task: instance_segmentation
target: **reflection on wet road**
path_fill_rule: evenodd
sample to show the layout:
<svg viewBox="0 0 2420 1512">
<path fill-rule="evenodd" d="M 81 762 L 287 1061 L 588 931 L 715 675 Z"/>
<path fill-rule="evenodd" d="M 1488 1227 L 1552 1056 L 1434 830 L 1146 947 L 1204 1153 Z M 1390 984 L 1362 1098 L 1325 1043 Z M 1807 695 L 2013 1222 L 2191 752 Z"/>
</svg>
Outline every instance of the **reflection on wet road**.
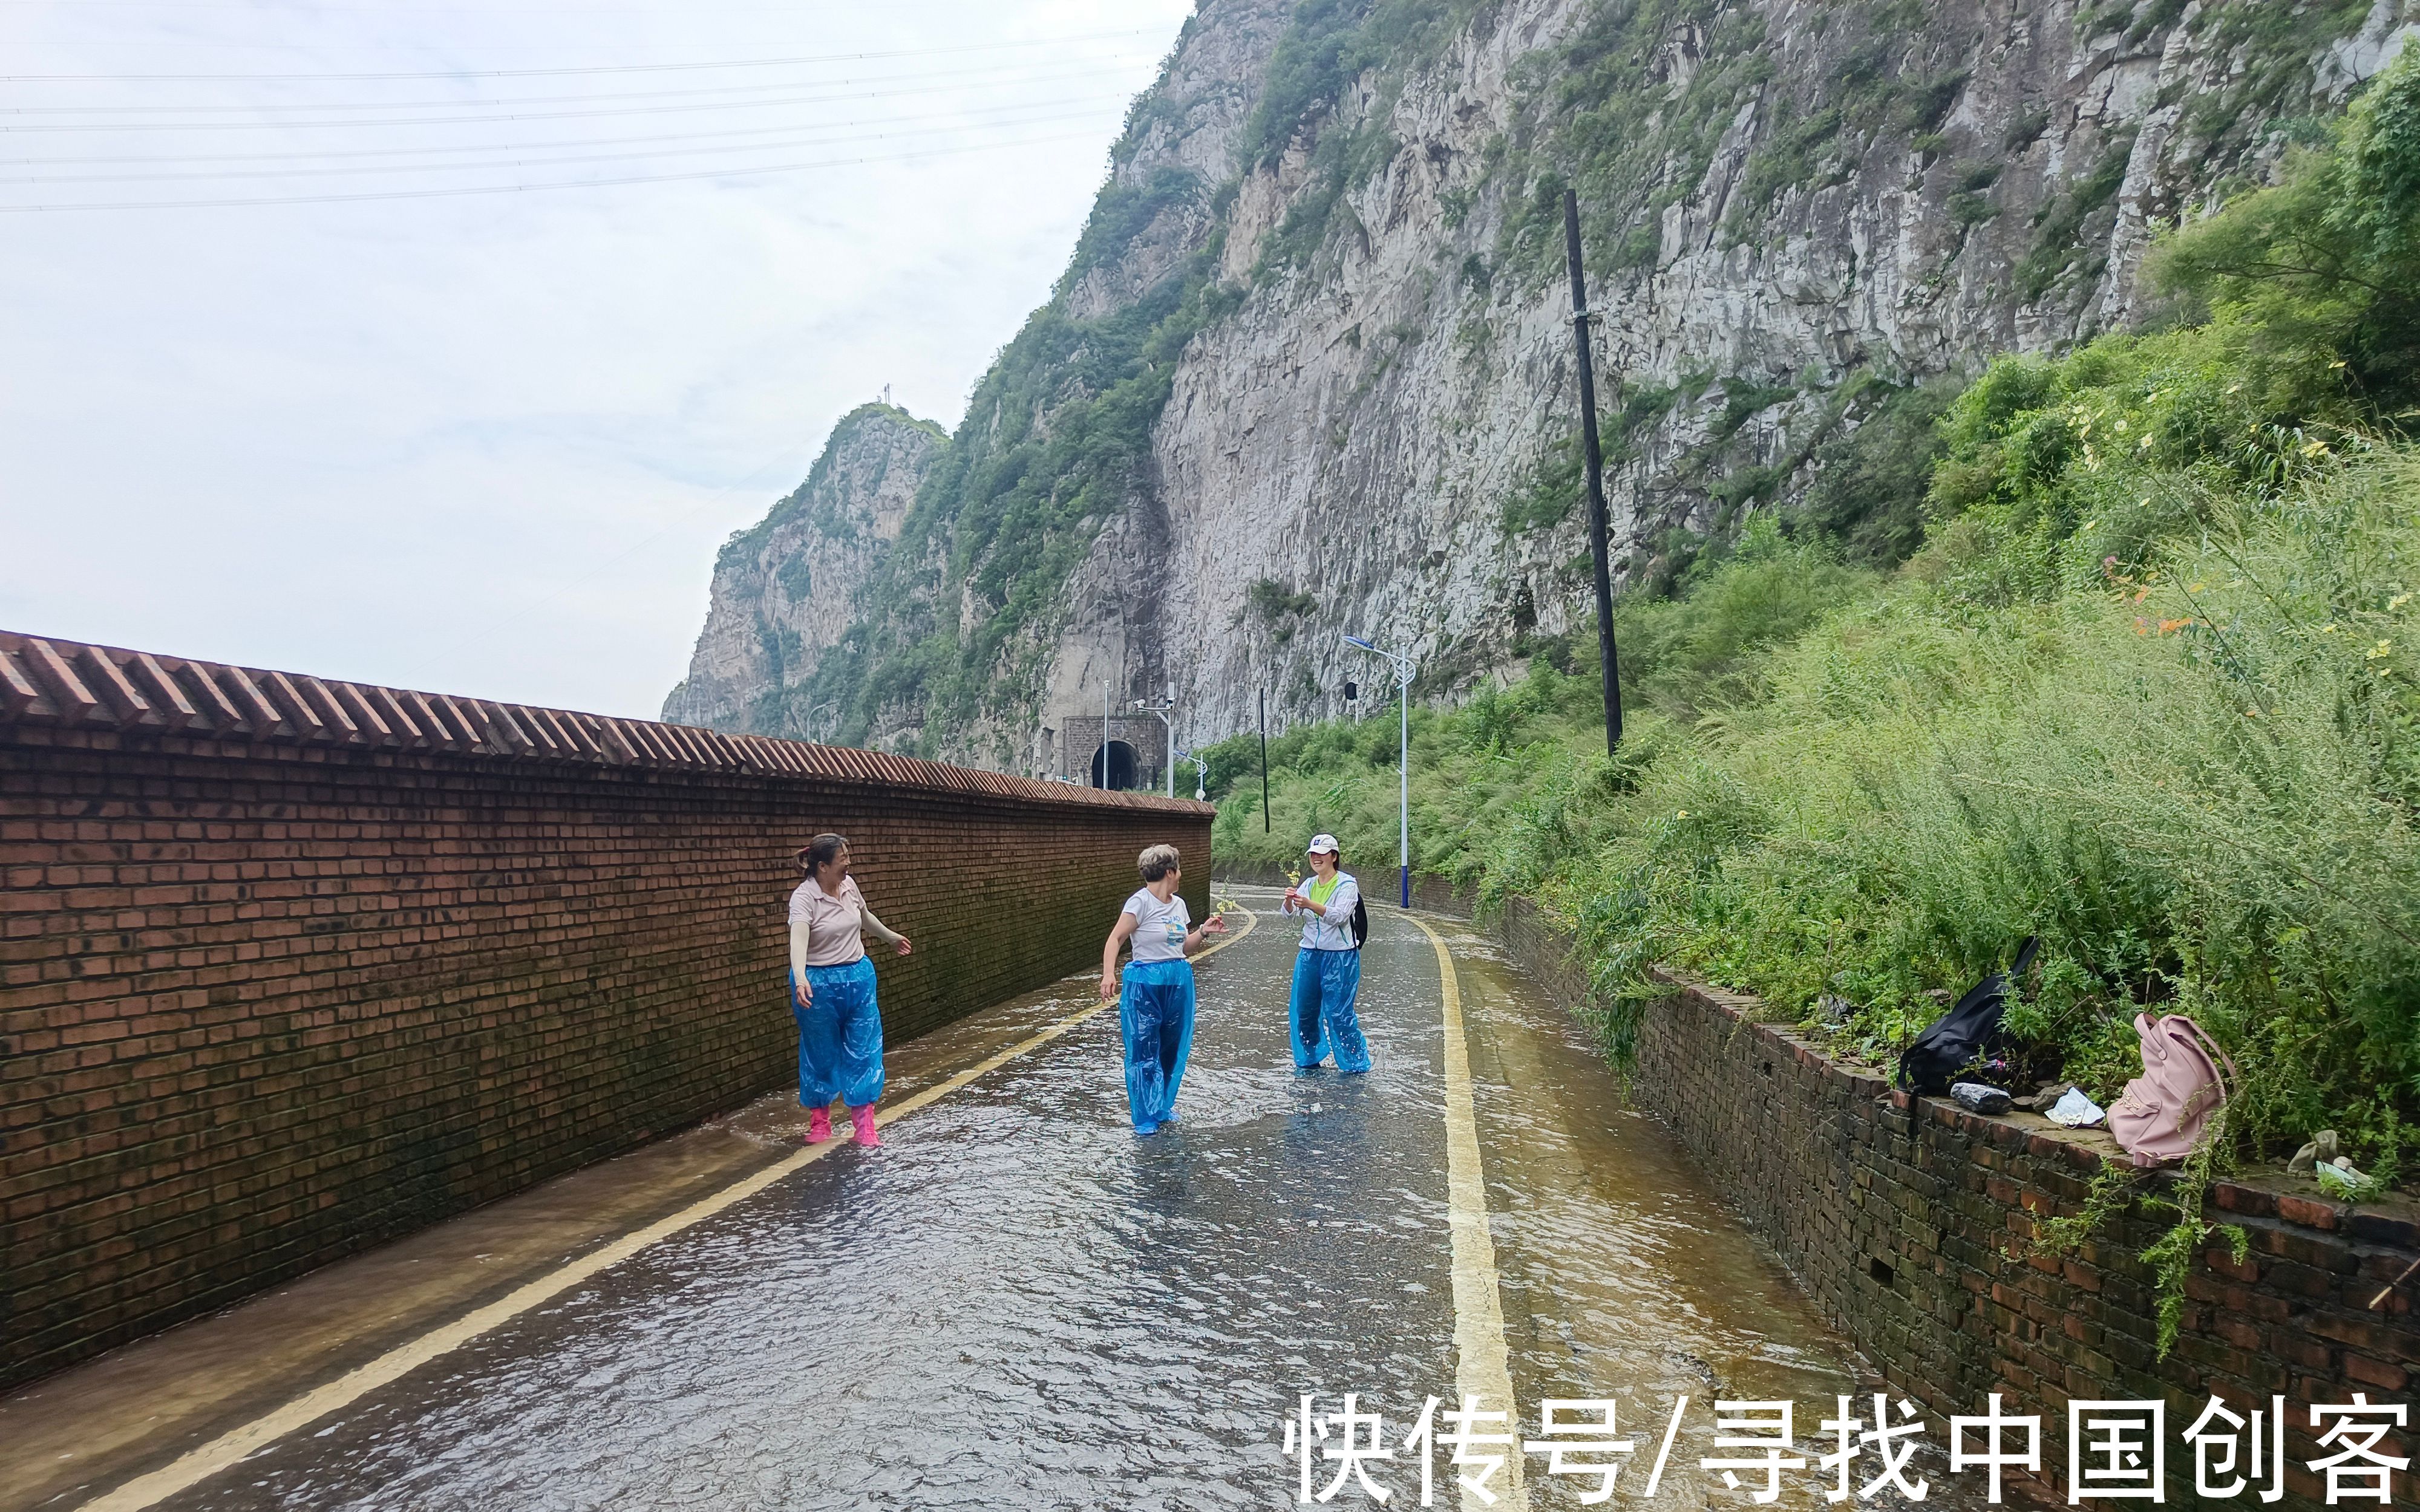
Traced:
<svg viewBox="0 0 2420 1512">
<path fill-rule="evenodd" d="M 1273 917 L 1202 968 L 1198 1029 L 1177 1124 L 1141 1140 L 1126 1125 L 1114 1013 L 1103 1014 L 900 1120 L 878 1150 L 838 1150 L 160 1504 L 183 1508 L 1273 1507 L 1292 1504 L 1297 1481 L 1279 1434 L 1304 1392 L 1329 1412 L 1352 1391 L 1394 1444 L 1430 1395 L 1452 1398 L 1457 1380 L 1438 958 L 1418 928 L 1382 909 L 1367 950 L 1361 1008 L 1376 1067 L 1366 1078 L 1292 1070 L 1283 1014 L 1294 933 Z M 1512 1379 L 1528 1435 L 1541 1396 L 1611 1397 L 1637 1449 L 1614 1505 L 1748 1505 L 1696 1462 L 1712 1448 L 1714 1396 L 1796 1400 L 1799 1455 L 1821 1455 L 1814 1424 L 1863 1381 L 1767 1251 L 1744 1232 L 1658 1124 L 1621 1106 L 1612 1076 L 1582 1034 L 1466 926 L 1437 922 L 1456 959 Z M 1033 1024 L 1080 1009 L 1091 982 L 1079 978 L 1000 1012 Z M 1653 1502 L 1640 1495 L 1668 1412 L 1683 1393 L 1693 1402 Z M 1530 1505 L 1575 1506 L 1592 1478 L 1552 1479 L 1533 1457 L 1525 1480 Z M 1416 1467 L 1376 1462 L 1372 1478 L 1417 1504 Z M 1821 1504 L 1808 1470 L 1785 1476 L 1784 1504 Z M 1440 1455 L 1437 1504 L 1458 1503 Z M 1241 888 L 1243 902 L 1265 912 L 1274 896 Z M 1927 1505 L 1962 1505 L 1937 1483 Z"/>
</svg>

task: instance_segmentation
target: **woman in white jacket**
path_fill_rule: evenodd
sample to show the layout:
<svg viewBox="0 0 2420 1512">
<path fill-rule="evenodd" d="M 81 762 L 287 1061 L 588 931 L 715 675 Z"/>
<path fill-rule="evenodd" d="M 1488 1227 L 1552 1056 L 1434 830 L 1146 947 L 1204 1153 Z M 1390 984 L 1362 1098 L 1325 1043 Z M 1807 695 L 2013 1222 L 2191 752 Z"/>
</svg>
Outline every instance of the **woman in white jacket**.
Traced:
<svg viewBox="0 0 2420 1512">
<path fill-rule="evenodd" d="M 1357 880 L 1341 870 L 1341 855 L 1334 836 L 1324 833 L 1314 836 L 1307 850 L 1313 877 L 1287 890 L 1282 906 L 1284 914 L 1304 916 L 1305 923 L 1293 982 L 1289 1027 L 1295 1065 L 1305 1070 L 1318 1067 L 1332 1050 L 1339 1072 L 1365 1073 L 1372 1066 L 1369 1045 L 1357 1023 L 1356 1007 L 1361 957 L 1350 924 L 1360 897 Z"/>
</svg>

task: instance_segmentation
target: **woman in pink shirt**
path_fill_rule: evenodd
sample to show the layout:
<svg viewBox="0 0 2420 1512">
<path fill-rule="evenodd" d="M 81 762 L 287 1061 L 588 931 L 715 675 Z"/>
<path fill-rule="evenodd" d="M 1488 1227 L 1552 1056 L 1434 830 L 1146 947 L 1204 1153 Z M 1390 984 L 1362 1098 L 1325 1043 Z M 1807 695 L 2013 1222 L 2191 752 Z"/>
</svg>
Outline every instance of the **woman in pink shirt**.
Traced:
<svg viewBox="0 0 2420 1512">
<path fill-rule="evenodd" d="M 807 1144 L 830 1138 L 830 1104 L 836 1095 L 849 1107 L 859 1145 L 876 1145 L 875 1108 L 884 1086 L 881 1025 L 876 995 L 876 977 L 860 936 L 869 933 L 906 956 L 911 944 L 873 916 L 849 871 L 849 850 L 843 836 L 828 833 L 814 837 L 796 856 L 807 878 L 791 895 L 788 913 L 791 1007 L 799 1034 L 799 1103 L 812 1111 Z"/>
</svg>

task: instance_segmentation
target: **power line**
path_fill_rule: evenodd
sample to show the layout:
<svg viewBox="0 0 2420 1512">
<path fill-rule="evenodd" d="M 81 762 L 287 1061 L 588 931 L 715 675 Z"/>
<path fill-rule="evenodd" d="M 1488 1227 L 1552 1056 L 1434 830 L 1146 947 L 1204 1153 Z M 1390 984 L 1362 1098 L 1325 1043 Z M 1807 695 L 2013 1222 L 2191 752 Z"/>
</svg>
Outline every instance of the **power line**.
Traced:
<svg viewBox="0 0 2420 1512">
<path fill-rule="evenodd" d="M 1064 46 L 1076 42 L 1158 35 L 1151 30 L 1134 29 L 1043 39 L 968 44 L 947 47 L 682 63 L 661 63 L 514 69 L 398 71 L 335 73 L 215 73 L 39 74 L 0 75 L 0 83 L 99 83 L 319 81 L 336 82 L 538 77 L 820 65 L 902 57 L 944 55 L 1023 48 Z"/>
<path fill-rule="evenodd" d="M 267 111 L 407 109 L 590 102 L 608 100 L 652 100 L 771 93 L 801 87 L 796 80 L 783 83 L 706 86 L 687 89 L 606 92 L 576 95 L 365 101 L 263 101 L 237 104 L 199 103 L 177 104 L 114 104 L 0 107 L 0 116 L 226 114 Z M 830 85 L 853 85 L 988 76 L 1031 67 L 1023 62 L 956 69 L 925 70 L 822 81 Z M 1106 57 L 1077 60 L 1096 68 L 1148 62 L 1148 58 L 1121 54 Z M 1013 73 L 1005 82 L 1019 82 Z"/>
<path fill-rule="evenodd" d="M 1083 140 L 1097 140 L 1098 133 L 1087 131 L 915 151 L 730 169 L 595 179 L 310 195 L 164 201 L 123 201 L 28 205 L 0 205 L 0 214 L 42 213 L 86 210 L 141 210 L 344 203 L 509 193 L 565 189 L 597 188 L 765 176 L 823 168 L 912 161 L 982 151 Z"/>
<path fill-rule="evenodd" d="M 312 4 L 309 14 L 423 15 L 477 15 L 516 14 L 537 15 L 630 15 L 661 20 L 661 7 L 589 5 L 544 7 L 516 6 L 411 6 L 380 3 L 371 5 Z M 75 8 L 145 8 L 168 11 L 261 10 L 260 0 L 74 0 Z M 718 6 L 692 8 L 712 16 L 774 14 L 796 18 L 797 6 Z M 0 0 L 0 8 L 13 6 L 56 8 L 60 0 Z"/>
<path fill-rule="evenodd" d="M 137 154 L 0 159 L 0 163 L 18 167 L 94 166 L 355 160 L 509 152 L 731 140 L 737 138 L 795 135 L 802 128 L 796 122 L 782 125 L 690 132 L 667 132 L 628 136 L 511 143 L 458 144 L 374 148 L 319 148 L 259 153 Z M 994 117 L 1063 103 L 1104 103 L 1130 99 L 1124 91 L 1081 99 L 970 107 L 831 122 L 831 128 L 869 128 L 955 119 L 974 125 L 992 123 Z"/>
<path fill-rule="evenodd" d="M 517 168 L 540 168 L 605 162 L 623 162 L 718 152 L 783 150 L 797 147 L 966 131 L 968 124 L 954 124 L 835 135 L 824 133 L 749 145 L 730 144 L 480 162 L 354 165 L 334 167 L 234 169 L 186 173 L 158 172 L 0 178 L 0 184 L 69 185 L 146 181 L 199 182 L 237 179 L 322 177 L 334 176 L 405 173 L 453 173 Z M 1004 126 L 1047 124 L 1095 117 L 1097 109 L 1069 111 L 996 123 Z"/>
<path fill-rule="evenodd" d="M 951 83 L 895 89 L 865 90 L 760 100 L 699 101 L 686 103 L 577 111 L 512 112 L 497 115 L 352 120 L 40 123 L 0 127 L 0 134 L 74 132 L 180 131 L 427 126 L 451 126 L 508 122 L 579 119 L 782 107 L 922 95 L 967 88 L 966 84 Z M 1069 71 L 1027 76 L 1013 83 L 1046 84 L 1097 76 L 1097 66 Z"/>
</svg>

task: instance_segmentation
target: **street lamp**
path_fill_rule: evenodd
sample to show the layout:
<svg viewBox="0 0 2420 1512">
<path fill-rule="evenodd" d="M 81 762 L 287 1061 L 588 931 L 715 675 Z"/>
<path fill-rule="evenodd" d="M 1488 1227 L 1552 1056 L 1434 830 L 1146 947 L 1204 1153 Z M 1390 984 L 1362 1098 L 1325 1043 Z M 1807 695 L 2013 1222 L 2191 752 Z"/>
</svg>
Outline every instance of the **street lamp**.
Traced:
<svg viewBox="0 0 2420 1512">
<path fill-rule="evenodd" d="M 1197 801 L 1206 801 L 1206 762 L 1200 752 L 1190 749 L 1179 749 L 1171 758 L 1171 767 L 1176 760 L 1189 760 L 1197 766 Z"/>
<path fill-rule="evenodd" d="M 1163 748 L 1168 753 L 1166 779 L 1166 795 L 1172 798 L 1174 795 L 1173 776 L 1177 759 L 1177 749 L 1174 740 L 1171 715 L 1176 706 L 1172 681 L 1170 681 L 1164 701 L 1155 703 L 1145 700 L 1133 700 L 1132 708 L 1156 715 L 1165 728 Z"/>
<path fill-rule="evenodd" d="M 1413 662 L 1408 653 L 1382 649 L 1368 640 L 1349 634 L 1341 637 L 1346 644 L 1387 659 L 1395 672 L 1400 714 L 1399 780 L 1399 875 L 1402 907 L 1408 909 L 1410 902 L 1408 857 L 1408 691 L 1413 676 Z"/>
</svg>

